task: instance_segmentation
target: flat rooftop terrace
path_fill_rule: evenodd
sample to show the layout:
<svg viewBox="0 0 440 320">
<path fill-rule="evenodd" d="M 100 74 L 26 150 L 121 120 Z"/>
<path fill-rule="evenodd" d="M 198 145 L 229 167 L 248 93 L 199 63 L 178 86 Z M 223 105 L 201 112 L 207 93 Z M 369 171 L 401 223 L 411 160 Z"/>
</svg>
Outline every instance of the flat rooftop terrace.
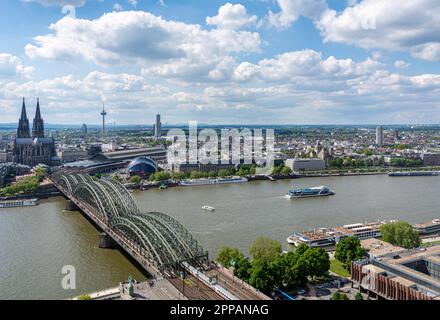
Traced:
<svg viewBox="0 0 440 320">
<path fill-rule="evenodd" d="M 399 278 L 404 278 L 406 282 L 425 287 L 440 296 L 440 245 L 431 247 L 400 252 L 394 252 L 377 259 L 372 259 L 372 264 L 394 274 Z"/>
</svg>

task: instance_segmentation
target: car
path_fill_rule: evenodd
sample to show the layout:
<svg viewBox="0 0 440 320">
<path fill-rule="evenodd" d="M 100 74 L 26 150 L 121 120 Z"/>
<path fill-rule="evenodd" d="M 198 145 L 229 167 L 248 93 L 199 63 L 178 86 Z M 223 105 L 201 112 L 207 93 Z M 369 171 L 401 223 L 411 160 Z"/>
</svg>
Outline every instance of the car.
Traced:
<svg viewBox="0 0 440 320">
<path fill-rule="evenodd" d="M 306 292 L 306 290 L 299 290 L 298 293 L 298 295 L 304 295 Z"/>
</svg>

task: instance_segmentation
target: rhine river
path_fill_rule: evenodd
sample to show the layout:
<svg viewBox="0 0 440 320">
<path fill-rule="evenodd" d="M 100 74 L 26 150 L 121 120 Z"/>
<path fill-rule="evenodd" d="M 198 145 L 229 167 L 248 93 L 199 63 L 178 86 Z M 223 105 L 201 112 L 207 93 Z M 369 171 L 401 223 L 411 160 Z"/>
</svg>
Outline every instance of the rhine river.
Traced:
<svg viewBox="0 0 440 320">
<path fill-rule="evenodd" d="M 383 219 L 396 219 L 416 223 L 440 217 L 439 206 L 440 177 L 409 177 L 391 178 L 385 175 L 372 176 L 309 178 L 273 182 L 267 181 L 227 185 L 177 188 L 161 191 L 155 189 L 133 194 L 142 211 L 159 211 L 173 216 L 187 227 L 214 259 L 218 249 L 225 245 L 237 247 L 246 252 L 252 241 L 261 235 L 280 240 L 287 250 L 286 239 L 292 232 L 310 228 L 337 226 L 345 224 Z M 98 231 L 79 213 L 63 211 L 65 203 L 61 197 L 43 201 L 36 207 L 0 210 L 0 299 L 62 299 L 116 286 L 131 275 L 138 279 L 144 279 L 141 274 L 119 251 L 98 249 Z M 336 192 L 336 196 L 319 198 L 299 199 L 288 199 L 284 197 L 288 188 L 326 185 Z M 61 288 L 62 277 L 61 270 L 64 265 L 73 265 L 76 270 L 76 290 L 66 291 Z M 200 208 L 205 205 L 213 206 L 218 210 L 214 213 L 207 213 Z"/>
</svg>

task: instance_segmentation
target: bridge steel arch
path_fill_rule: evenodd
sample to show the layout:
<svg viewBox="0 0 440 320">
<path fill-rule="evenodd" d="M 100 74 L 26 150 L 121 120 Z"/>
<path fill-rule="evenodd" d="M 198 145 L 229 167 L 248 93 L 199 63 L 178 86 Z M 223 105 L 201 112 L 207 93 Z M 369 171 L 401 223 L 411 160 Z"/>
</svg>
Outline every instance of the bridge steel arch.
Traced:
<svg viewBox="0 0 440 320">
<path fill-rule="evenodd" d="M 176 270 L 181 262 L 186 261 L 197 264 L 203 264 L 208 263 L 208 255 L 198 243 L 189 231 L 177 220 L 165 214 L 159 212 L 141 213 L 129 191 L 120 183 L 112 180 L 97 180 L 86 174 L 81 174 L 68 172 L 54 175 L 53 180 L 67 191 L 73 197 L 87 205 L 113 232 L 126 239 L 147 259 L 161 271 L 171 272 Z"/>
</svg>

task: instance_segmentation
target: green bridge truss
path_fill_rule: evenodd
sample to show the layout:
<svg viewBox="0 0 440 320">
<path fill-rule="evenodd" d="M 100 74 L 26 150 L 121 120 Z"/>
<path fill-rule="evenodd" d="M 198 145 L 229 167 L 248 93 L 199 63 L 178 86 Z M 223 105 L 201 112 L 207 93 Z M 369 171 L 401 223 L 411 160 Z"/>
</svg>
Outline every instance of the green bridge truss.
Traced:
<svg viewBox="0 0 440 320">
<path fill-rule="evenodd" d="M 53 180 L 73 196 L 92 209 L 107 226 L 111 228 L 114 232 L 128 240 L 136 246 L 139 252 L 161 271 L 176 271 L 182 261 L 189 261 L 195 264 L 206 264 L 208 260 L 208 255 L 184 226 L 173 218 L 165 214 L 157 212 L 141 213 L 130 192 L 120 183 L 112 180 L 95 179 L 86 174 L 62 172 L 52 176 Z"/>
</svg>

